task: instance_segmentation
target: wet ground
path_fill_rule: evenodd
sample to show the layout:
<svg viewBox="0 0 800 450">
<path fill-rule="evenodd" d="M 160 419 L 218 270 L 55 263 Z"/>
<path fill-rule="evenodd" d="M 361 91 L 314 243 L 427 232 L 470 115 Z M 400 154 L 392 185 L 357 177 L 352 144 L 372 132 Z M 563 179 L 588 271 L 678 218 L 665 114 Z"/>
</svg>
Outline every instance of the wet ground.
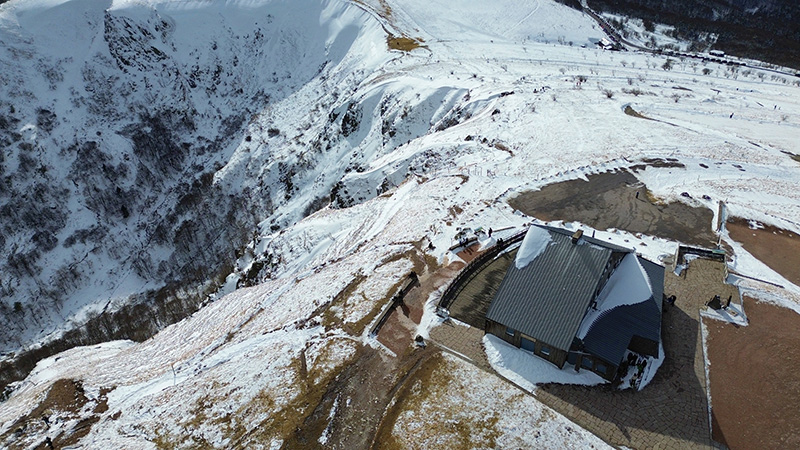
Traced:
<svg viewBox="0 0 800 450">
<path fill-rule="evenodd" d="M 732 239 L 742 244 L 747 251 L 791 282 L 800 286 L 800 237 L 795 233 L 768 225 L 756 224 L 756 228 L 751 227 L 749 221 L 741 218 L 732 218 L 727 221 L 725 225 Z"/>
<path fill-rule="evenodd" d="M 588 181 L 578 179 L 548 185 L 537 191 L 526 191 L 509 200 L 510 206 L 528 215 L 546 221 L 559 220 L 580 222 L 601 230 L 613 228 L 655 236 L 704 247 L 713 247 L 717 239 L 712 229 L 713 212 L 705 207 L 693 207 L 683 203 L 662 203 L 655 198 L 633 173 L 626 171 L 600 173 L 588 176 Z"/>
<path fill-rule="evenodd" d="M 707 339 L 712 403 L 712 418 L 714 439 L 727 445 L 732 449 L 777 449 L 800 448 L 800 375 L 800 315 L 788 309 L 744 297 L 744 306 L 750 325 L 742 327 L 716 320 L 704 319 L 708 335 Z"/>
</svg>

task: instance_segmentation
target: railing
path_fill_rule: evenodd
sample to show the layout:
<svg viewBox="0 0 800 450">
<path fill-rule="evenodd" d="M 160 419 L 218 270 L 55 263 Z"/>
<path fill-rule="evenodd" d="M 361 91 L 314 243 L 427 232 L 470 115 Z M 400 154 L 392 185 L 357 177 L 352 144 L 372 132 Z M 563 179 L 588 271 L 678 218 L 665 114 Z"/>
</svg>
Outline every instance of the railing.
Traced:
<svg viewBox="0 0 800 450">
<path fill-rule="evenodd" d="M 688 254 L 695 255 L 704 258 L 724 262 L 726 254 L 724 250 L 718 249 L 709 249 L 680 245 L 678 249 L 676 264 L 681 264 L 685 255 Z"/>
<path fill-rule="evenodd" d="M 391 314 L 404 299 L 408 292 L 415 287 L 420 285 L 417 274 L 412 271 L 409 275 L 404 285 L 393 297 L 387 308 L 383 311 L 382 316 L 370 332 L 370 336 L 376 336 Z"/>
<path fill-rule="evenodd" d="M 503 251 L 512 245 L 522 240 L 527 232 L 527 229 L 514 235 L 507 239 L 500 239 L 495 246 L 485 251 L 465 266 L 453 280 L 444 292 L 438 305 L 438 310 L 447 310 L 452 302 L 470 280 L 476 276 L 487 262 L 494 259 Z"/>
</svg>

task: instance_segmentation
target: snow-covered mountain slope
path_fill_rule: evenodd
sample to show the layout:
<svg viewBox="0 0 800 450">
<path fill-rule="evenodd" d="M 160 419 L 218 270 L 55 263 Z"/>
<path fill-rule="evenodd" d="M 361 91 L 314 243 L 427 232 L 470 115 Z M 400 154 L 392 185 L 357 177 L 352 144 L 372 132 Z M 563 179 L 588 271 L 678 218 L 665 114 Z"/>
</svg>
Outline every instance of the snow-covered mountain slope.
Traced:
<svg viewBox="0 0 800 450">
<path fill-rule="evenodd" d="M 0 162 L 0 217 L 2 257 L 0 264 L 0 352 L 17 351 L 102 311 L 114 310 L 131 301 L 155 302 L 155 298 L 192 296 L 192 292 L 213 290 L 229 271 L 236 253 L 251 237 L 256 224 L 271 217 L 276 228 L 297 220 L 320 198 L 327 198 L 334 181 L 345 171 L 350 145 L 331 118 L 370 67 L 390 57 L 384 50 L 382 29 L 365 11 L 344 2 L 162 2 L 34 1 L 5 3 L 0 11 L 0 78 L 0 122 L 3 152 Z"/>
<path fill-rule="evenodd" d="M 402 8 L 336 1 L 298 4 L 278 1 L 217 3 L 151 2 L 34 1 L 5 3 L 0 14 L 2 81 L 0 128 L 4 150 L 0 168 L 0 223 L 4 258 L 0 262 L 0 354 L 10 358 L 18 351 L 60 338 L 64 332 L 89 321 L 86 326 L 63 337 L 67 346 L 123 336 L 140 340 L 192 310 L 220 285 L 260 222 L 263 229 L 278 230 L 326 204 L 332 189 L 335 207 L 361 202 L 403 180 L 405 167 L 378 174 L 379 180 L 341 177 L 364 171 L 367 164 L 430 131 L 445 128 L 487 106 L 485 99 L 456 105 L 470 86 L 413 79 L 414 90 L 408 90 L 408 80 L 380 79 L 398 59 L 399 52 L 386 52 L 385 32 L 441 43 L 464 41 L 485 44 L 497 39 L 589 43 L 601 36 L 590 20 L 573 10 L 551 2 L 505 2 L 485 12 L 479 2 L 463 2 L 459 19 L 446 20 L 441 6 L 410 3 Z"/>
<path fill-rule="evenodd" d="M 296 429 L 311 429 L 322 442 L 348 442 L 358 434 L 338 421 L 357 400 L 340 393 L 339 386 L 371 367 L 392 387 L 403 380 L 402 355 L 394 355 L 369 336 L 369 325 L 411 269 L 424 276 L 448 259 L 451 240 L 460 228 L 519 226 L 531 219 L 514 213 L 504 201 L 510 193 L 658 158 L 673 158 L 685 167 L 648 167 L 637 174 L 661 199 L 680 200 L 690 192 L 696 204 L 715 208 L 720 198 L 737 214 L 800 232 L 800 165 L 790 156 L 800 154 L 800 87 L 795 79 L 708 63 L 674 60 L 670 71 L 663 68 L 666 58 L 640 53 L 619 53 L 579 47 L 602 36 L 589 19 L 550 1 L 508 2 L 482 14 L 477 2 L 431 3 L 395 0 L 354 2 L 128 3 L 33 3 L 11 2 L 2 6 L 3 62 L 3 107 L 6 145 L 2 191 L 4 255 L 36 253 L 30 273 L 3 270 L 5 318 L 30 343 L 90 303 L 99 305 L 176 280 L 187 290 L 210 279 L 243 246 L 226 287 L 249 283 L 142 343 L 118 342 L 74 349 L 42 361 L 0 407 L 0 437 L 5 447 L 28 448 L 50 439 L 97 448 L 273 447 L 298 441 Z M 59 40 L 21 26 L 27 18 L 56 35 L 55 11 L 78 24 L 86 46 L 61 46 L 73 60 L 57 62 Z M 76 261 L 77 280 L 56 308 L 50 301 L 31 313 L 38 290 L 53 285 L 60 265 Z M 600 229 L 598 235 L 654 257 L 674 249 L 677 243 Z M 464 423 L 480 423 L 493 410 L 479 390 L 459 389 L 459 396 L 433 395 L 428 400 L 482 403 L 474 413 L 460 409 Z M 402 442 L 414 442 L 420 421 L 407 411 L 380 422 Z M 789 287 L 779 295 L 798 302 L 800 290 L 737 248 L 737 263 L 758 269 L 757 276 Z M 510 434 L 536 430 L 537 423 L 523 421 L 482 433 L 501 435 L 508 446 L 529 446 Z M 544 447 L 602 446 L 588 434 L 554 434 Z M 387 48 L 387 34 L 419 40 L 420 47 L 404 52 Z M 448 359 L 432 373 L 479 371 Z M 56 402 L 61 391 L 80 393 L 78 406 Z M 553 428 L 576 427 L 548 409 Z M 60 67 L 53 89 L 44 75 L 48 64 Z M 25 320 L 17 319 L 9 301 L 25 302 Z M 527 396 L 518 406 L 533 410 L 540 406 Z M 501 383 L 503 400 L 519 394 Z M 17 82 L 35 79 L 36 91 Z M 33 238 L 40 228 L 55 236 Z"/>
</svg>

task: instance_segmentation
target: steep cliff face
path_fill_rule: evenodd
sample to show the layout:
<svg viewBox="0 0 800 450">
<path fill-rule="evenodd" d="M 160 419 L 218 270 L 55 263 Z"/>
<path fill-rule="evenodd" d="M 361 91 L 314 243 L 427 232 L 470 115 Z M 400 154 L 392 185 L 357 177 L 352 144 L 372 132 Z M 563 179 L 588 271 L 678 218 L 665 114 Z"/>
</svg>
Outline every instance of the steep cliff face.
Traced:
<svg viewBox="0 0 800 450">
<path fill-rule="evenodd" d="M 412 18 L 346 2 L 281 2 L 214 3 L 49 1 L 5 4 L 0 11 L 1 62 L 0 121 L 0 229 L 0 314 L 0 386 L 24 376 L 39 359 L 71 347 L 120 338 L 142 340 L 199 308 L 222 284 L 245 286 L 287 273 L 292 262 L 250 245 L 329 204 L 338 209 L 367 201 L 402 183 L 410 173 L 423 173 L 452 167 L 452 163 L 408 144 L 426 134 L 447 130 L 489 107 L 487 98 L 470 98 L 468 89 L 445 80 L 401 82 L 385 78 L 386 68 L 404 54 L 387 46 L 387 34 L 404 34 L 394 27 L 414 30 Z M 293 248 L 286 255 L 302 255 L 303 248 Z"/>
<path fill-rule="evenodd" d="M 230 271 L 237 252 L 252 236 L 261 220 L 278 217 L 272 225 L 279 228 L 300 218 L 315 198 L 327 198 L 334 178 L 308 185 L 304 182 L 316 179 L 315 160 L 345 151 L 345 146 L 331 144 L 325 129 L 304 130 L 302 124 L 329 114 L 366 73 L 364 59 L 371 56 L 369 48 L 350 51 L 358 35 L 371 34 L 382 40 L 383 33 L 364 11 L 347 4 L 311 2 L 266 2 L 243 5 L 75 1 L 8 2 L 0 11 L 0 146 L 0 255 L 0 354 L 14 352 L 43 339 L 51 339 L 103 311 L 118 310 L 133 299 L 145 303 L 176 294 L 163 288 L 180 284 L 186 293 L 210 291 Z"/>
</svg>

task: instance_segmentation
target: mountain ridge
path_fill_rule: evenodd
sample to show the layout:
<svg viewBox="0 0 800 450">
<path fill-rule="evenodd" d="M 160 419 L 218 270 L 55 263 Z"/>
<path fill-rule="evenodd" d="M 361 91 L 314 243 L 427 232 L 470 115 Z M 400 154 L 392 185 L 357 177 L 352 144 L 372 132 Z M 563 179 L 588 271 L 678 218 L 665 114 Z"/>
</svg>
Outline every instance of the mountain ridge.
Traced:
<svg viewBox="0 0 800 450">
<path fill-rule="evenodd" d="M 679 201 L 716 211 L 722 199 L 728 212 L 798 232 L 800 211 L 796 134 L 800 109 L 794 77 L 708 62 L 673 60 L 652 53 L 603 51 L 592 44 L 605 35 L 590 17 L 549 1 L 503 1 L 490 10 L 476 0 L 459 4 L 377 0 L 359 3 L 309 1 L 307 10 L 280 1 L 221 4 L 116 2 L 94 13 L 97 37 L 89 47 L 90 69 L 55 70 L 54 83 L 36 66 L 65 68 L 74 62 L 37 61 L 32 41 L 3 49 L 0 62 L 13 67 L 15 52 L 28 70 L 1 76 L 37 77 L 38 92 L 4 91 L 1 99 L 36 99 L 88 83 L 86 95 L 18 108 L 4 105 L 5 134 L 14 150 L 4 161 L 6 174 L 26 165 L 33 185 L 54 178 L 30 205 L 68 205 L 83 218 L 52 212 L 55 230 L 34 239 L 35 227 L 21 227 L 2 245 L 26 252 L 55 245 L 102 267 L 107 253 L 142 261 L 104 273 L 76 275 L 113 281 L 114 299 L 104 292 L 86 313 L 121 311 L 156 325 L 153 336 L 76 347 L 41 360 L 25 379 L 11 384 L 0 411 L 0 442 L 12 448 L 32 448 L 46 441 L 89 448 L 298 447 L 321 445 L 362 448 L 382 437 L 389 446 L 605 447 L 597 437 L 508 383 L 430 345 L 423 351 L 413 341 L 441 323 L 434 312 L 438 296 L 463 263 L 451 249 L 475 229 L 520 230 L 535 219 L 514 211 L 506 201 L 518 192 L 608 171 L 630 171 L 659 202 Z M 412 270 L 420 278 L 421 315 L 396 319 L 405 327 L 389 345 L 371 333 Z M 598 237 L 636 250 L 652 260 L 675 252 L 677 241 L 614 229 L 596 230 Z M 800 303 L 800 290 L 737 246 L 731 268 L 785 287 L 786 302 Z M 164 312 L 125 310 L 125 295 L 162 287 Z M 405 52 L 391 47 L 391 36 L 402 36 L 420 45 Z M 278 25 L 260 39 L 255 34 L 268 13 Z M 108 51 L 105 26 L 127 43 Z M 64 392 L 80 400 L 76 406 L 55 401 Z M 91 108 L 98 112 L 83 118 L 67 112 Z M 126 107 L 125 94 L 139 97 L 133 111 Z M 591 228 L 572 222 L 552 224 L 570 229 Z M 186 316 L 181 303 L 203 307 Z M 4 314 L 14 314 L 14 305 L 4 298 Z M 94 248 L 113 238 L 121 245 Z M 48 170 L 37 173 L 40 154 Z M 280 53 L 274 70 L 268 55 Z M 72 194 L 63 202 L 59 185 Z"/>
</svg>

